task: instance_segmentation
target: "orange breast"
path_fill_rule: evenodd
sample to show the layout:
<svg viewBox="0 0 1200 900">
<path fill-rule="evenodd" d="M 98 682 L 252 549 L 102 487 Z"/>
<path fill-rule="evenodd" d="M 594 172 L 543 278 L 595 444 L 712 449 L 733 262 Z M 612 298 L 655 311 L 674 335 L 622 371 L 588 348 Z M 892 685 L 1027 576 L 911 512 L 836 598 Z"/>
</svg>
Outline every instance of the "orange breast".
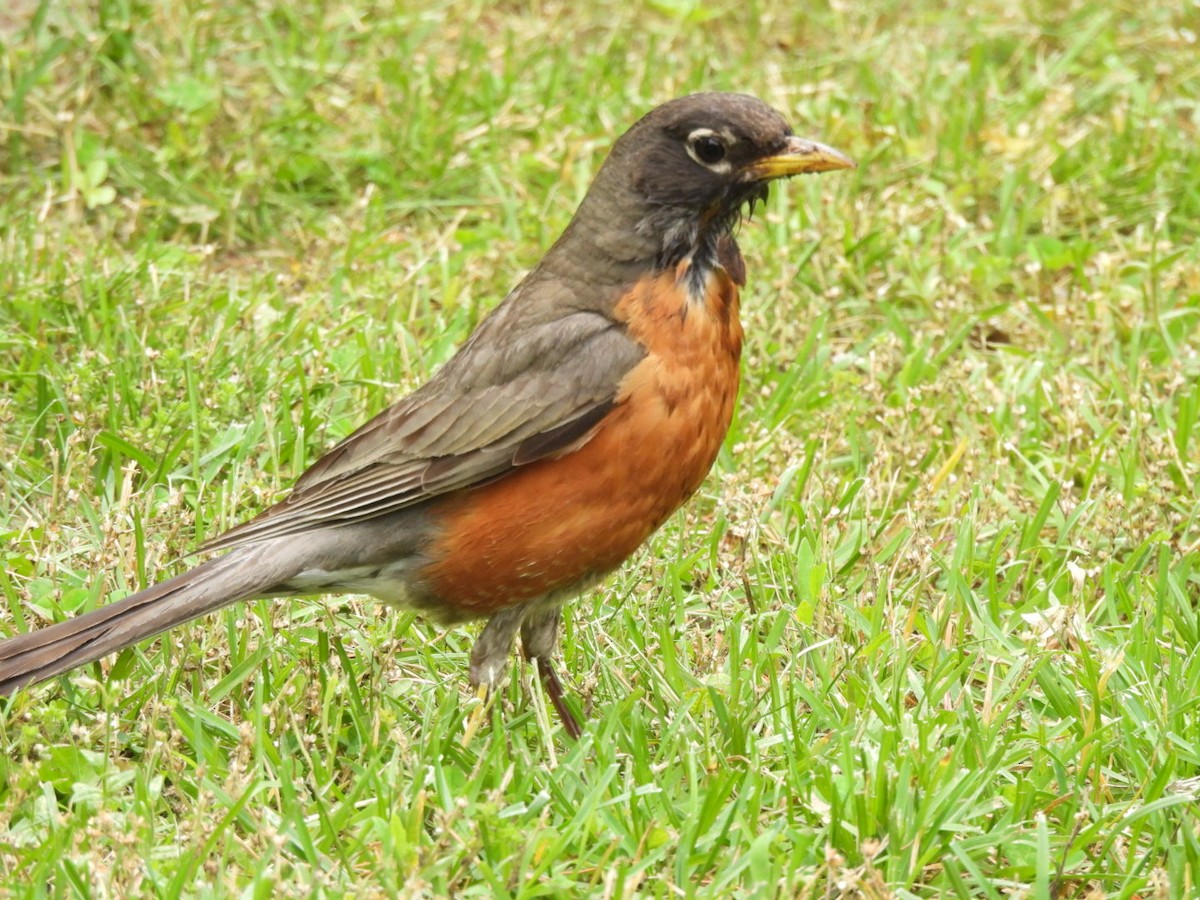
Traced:
<svg viewBox="0 0 1200 900">
<path fill-rule="evenodd" d="M 601 422 L 591 439 L 576 451 L 528 465 L 495 482 L 450 498 L 437 509 L 435 533 L 425 553 L 431 562 L 416 574 L 423 588 L 465 617 L 488 614 L 504 607 L 553 594 L 571 592 L 617 567 L 698 488 L 714 461 L 730 423 L 736 397 L 742 332 L 738 316 L 738 289 L 721 268 L 708 275 L 703 298 L 691 299 L 676 286 L 683 269 L 644 283 L 620 301 L 615 312 L 648 355 L 622 382 L 616 408 Z"/>
</svg>

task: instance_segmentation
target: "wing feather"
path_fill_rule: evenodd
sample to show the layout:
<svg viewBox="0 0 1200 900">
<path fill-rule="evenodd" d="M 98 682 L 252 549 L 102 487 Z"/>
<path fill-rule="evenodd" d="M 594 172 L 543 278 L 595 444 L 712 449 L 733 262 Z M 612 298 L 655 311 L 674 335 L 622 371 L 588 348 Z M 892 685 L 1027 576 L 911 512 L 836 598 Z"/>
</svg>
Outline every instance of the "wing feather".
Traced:
<svg viewBox="0 0 1200 900">
<path fill-rule="evenodd" d="M 616 404 L 622 381 L 645 355 L 644 348 L 628 337 L 621 325 L 599 312 L 570 309 L 555 316 L 521 316 L 519 297 L 509 299 L 476 332 L 453 359 L 424 386 L 381 413 L 337 445 L 299 478 L 291 494 L 253 519 L 222 534 L 203 547 L 208 551 L 386 516 L 446 493 L 489 482 L 524 464 L 578 447 L 604 420 Z"/>
</svg>

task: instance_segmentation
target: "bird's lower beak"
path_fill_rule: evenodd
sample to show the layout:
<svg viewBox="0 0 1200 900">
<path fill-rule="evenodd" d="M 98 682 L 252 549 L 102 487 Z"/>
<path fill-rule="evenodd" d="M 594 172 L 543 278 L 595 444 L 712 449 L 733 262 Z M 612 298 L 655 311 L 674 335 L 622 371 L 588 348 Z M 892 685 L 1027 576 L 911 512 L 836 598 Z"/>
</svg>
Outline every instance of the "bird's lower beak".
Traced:
<svg viewBox="0 0 1200 900">
<path fill-rule="evenodd" d="M 857 165 L 849 158 L 836 149 L 820 143 L 792 136 L 787 139 L 787 144 L 782 152 L 759 159 L 742 169 L 747 181 L 767 180 L 796 175 L 853 168 Z"/>
</svg>

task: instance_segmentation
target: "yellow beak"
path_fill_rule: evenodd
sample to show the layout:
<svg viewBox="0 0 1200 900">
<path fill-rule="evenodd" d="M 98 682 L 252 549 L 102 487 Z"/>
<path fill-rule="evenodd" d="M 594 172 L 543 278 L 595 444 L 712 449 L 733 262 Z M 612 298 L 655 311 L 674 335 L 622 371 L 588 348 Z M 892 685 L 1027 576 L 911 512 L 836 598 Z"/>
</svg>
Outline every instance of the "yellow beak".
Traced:
<svg viewBox="0 0 1200 900">
<path fill-rule="evenodd" d="M 742 171 L 747 181 L 761 181 L 801 174 L 817 173 L 857 167 L 855 163 L 841 152 L 821 143 L 792 136 L 788 138 L 783 152 L 760 159 L 745 167 Z"/>
</svg>

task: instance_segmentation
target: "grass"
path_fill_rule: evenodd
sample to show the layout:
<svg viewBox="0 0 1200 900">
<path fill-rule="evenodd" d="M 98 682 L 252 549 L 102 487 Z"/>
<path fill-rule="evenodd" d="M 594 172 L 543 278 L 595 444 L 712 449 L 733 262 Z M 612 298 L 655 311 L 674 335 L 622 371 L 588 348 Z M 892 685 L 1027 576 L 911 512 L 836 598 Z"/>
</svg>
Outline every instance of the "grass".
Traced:
<svg viewBox="0 0 1200 900">
<path fill-rule="evenodd" d="M 791 182 L 741 234 L 748 265 L 746 381 L 733 434 L 702 493 L 606 585 L 574 602 L 561 653 L 571 686 L 591 716 L 582 741 L 569 743 L 520 669 L 474 741 L 459 745 L 473 701 L 463 678 L 473 630 L 444 631 L 355 597 L 241 605 L 13 699 L 0 714 L 0 893 L 16 896 L 944 896 L 1185 897 L 1200 883 L 1200 352 L 1200 61 L 1195 3 L 981 3 L 959 12 L 935 3 L 723 4 L 678 0 L 625 4 L 210 4 L 17 0 L 0 15 L 0 634 L 58 619 L 180 569 L 200 539 L 251 515 L 335 441 L 436 368 L 562 230 L 614 136 L 656 102 L 698 88 L 749 90 L 784 110 L 797 128 L 858 158 L 857 172 Z"/>
</svg>

